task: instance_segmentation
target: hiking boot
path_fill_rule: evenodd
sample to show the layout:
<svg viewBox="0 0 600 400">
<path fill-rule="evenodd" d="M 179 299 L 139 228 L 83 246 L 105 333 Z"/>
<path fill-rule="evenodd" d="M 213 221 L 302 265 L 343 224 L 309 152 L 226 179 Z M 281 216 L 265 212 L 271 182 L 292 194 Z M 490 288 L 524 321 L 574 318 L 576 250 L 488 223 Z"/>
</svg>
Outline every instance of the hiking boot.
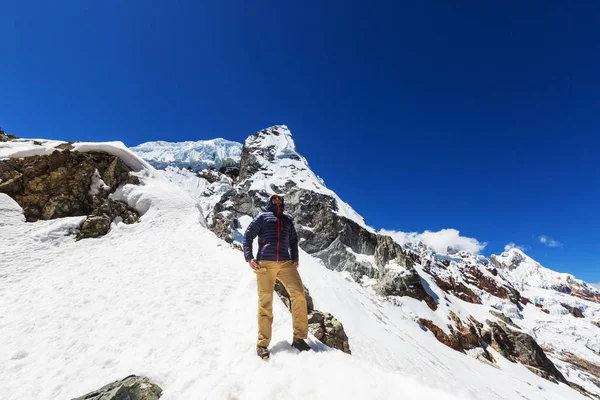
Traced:
<svg viewBox="0 0 600 400">
<path fill-rule="evenodd" d="M 292 346 L 302 352 L 302 351 L 306 351 L 311 350 L 311 347 L 302 339 L 296 339 L 294 338 L 292 342 Z"/>
<path fill-rule="evenodd" d="M 257 354 L 260 358 L 264 359 L 268 359 L 270 357 L 270 353 L 267 347 L 257 345 L 256 348 Z"/>
</svg>

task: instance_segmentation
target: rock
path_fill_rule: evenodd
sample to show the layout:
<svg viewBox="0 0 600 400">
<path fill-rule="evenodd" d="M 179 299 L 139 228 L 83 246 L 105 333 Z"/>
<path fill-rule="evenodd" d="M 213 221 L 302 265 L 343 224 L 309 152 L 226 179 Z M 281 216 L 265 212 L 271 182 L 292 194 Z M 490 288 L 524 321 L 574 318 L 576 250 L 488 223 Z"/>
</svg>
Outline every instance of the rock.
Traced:
<svg viewBox="0 0 600 400">
<path fill-rule="evenodd" d="M 454 295 L 463 300 L 475 304 L 481 304 L 481 300 L 471 289 L 466 286 L 461 282 L 457 282 L 454 277 L 450 276 L 445 280 L 434 274 L 436 284 L 443 290 Z M 425 268 L 426 272 L 428 270 L 427 265 Z"/>
<path fill-rule="evenodd" d="M 111 219 L 105 216 L 90 216 L 83 222 L 80 235 L 78 235 L 77 240 L 88 238 L 94 238 L 99 237 L 105 235 L 109 231 L 111 224 Z"/>
<path fill-rule="evenodd" d="M 67 143 L 62 143 L 54 147 L 57 149 L 66 150 L 73 150 L 74 146 L 73 147 L 73 142 L 65 142 Z"/>
<path fill-rule="evenodd" d="M 494 311 L 495 310 L 490 310 L 489 312 L 507 324 L 517 329 L 522 329 L 514 323 L 511 318 L 500 312 Z"/>
<path fill-rule="evenodd" d="M 71 216 L 90 215 L 98 205 L 102 204 L 109 194 L 121 184 L 138 182 L 137 178 L 129 175 L 129 168 L 118 158 L 107 153 L 95 152 L 83 153 L 66 150 L 57 150 L 49 155 L 27 157 L 19 159 L 14 158 L 0 161 L 0 191 L 12 197 L 22 208 L 27 221 L 32 222 L 42 219 L 50 219 Z M 100 190 L 93 195 L 90 191 L 93 177 L 97 170 L 111 190 Z"/>
<path fill-rule="evenodd" d="M 454 335 L 448 335 L 440 328 L 431 321 L 420 317 L 419 322 L 420 324 L 427 329 L 432 332 L 438 341 L 455 350 L 463 353 L 463 349 L 459 341 Z"/>
<path fill-rule="evenodd" d="M 316 338 L 329 347 L 340 350 L 348 354 L 351 354 L 348 338 L 341 323 L 329 313 L 325 313 L 314 309 L 309 315 L 308 321 L 309 323 L 309 330 Z"/>
<path fill-rule="evenodd" d="M 487 324 L 490 328 L 483 337 L 497 351 L 507 359 L 514 362 L 518 361 L 536 374 L 550 381 L 557 382 L 567 383 L 566 379 L 548 358 L 542 349 L 532 337 L 526 333 L 510 330 L 507 326 L 486 320 Z"/>
<path fill-rule="evenodd" d="M 113 221 L 118 220 L 128 224 L 138 222 L 140 217 L 137 212 L 125 204 L 108 198 L 109 194 L 123 184 L 139 184 L 138 178 L 129 174 L 130 170 L 118 157 L 102 152 L 93 152 L 83 153 L 72 151 L 65 144 L 62 151 L 57 150 L 47 156 L 34 156 L 18 159 L 14 158 L 0 161 L 0 192 L 7 194 L 15 200 L 22 208 L 27 221 L 31 222 L 71 216 L 89 215 L 82 225 L 79 239 L 102 236 L 108 232 Z M 103 185 L 94 185 L 94 191 L 91 184 L 99 179 L 103 181 Z"/>
<path fill-rule="evenodd" d="M 77 238 L 77 240 L 88 238 L 94 238 L 105 235 L 109 230 L 112 222 L 116 220 L 120 221 L 126 224 L 131 224 L 139 221 L 139 214 L 133 209 L 126 204 L 122 202 L 110 199 L 106 199 L 103 204 L 93 211 L 93 213 L 86 219 L 82 225 L 81 233 Z"/>
<path fill-rule="evenodd" d="M 288 309 L 291 311 L 290 297 L 287 291 L 282 283 L 277 279 L 275 283 L 274 290 L 282 300 Z M 307 313 L 311 313 L 314 309 L 314 303 L 308 289 L 304 286 L 304 291 L 305 297 L 307 304 Z"/>
<path fill-rule="evenodd" d="M 9 134 L 6 134 L 0 127 L 0 142 L 6 142 L 11 141 L 17 139 L 17 137 L 13 135 Z"/>
<path fill-rule="evenodd" d="M 305 296 L 307 304 L 308 319 L 309 325 L 309 331 L 313 336 L 326 345 L 332 348 L 351 354 L 348 338 L 344 330 L 342 323 L 337 320 L 332 314 L 320 311 L 314 309 L 314 305 L 313 300 L 307 288 L 304 287 Z M 276 279 L 275 287 L 275 291 L 286 306 L 291 312 L 291 304 L 289 295 L 282 283 Z"/>
<path fill-rule="evenodd" d="M 120 381 L 116 381 L 90 393 L 71 400 L 158 400 L 162 394 L 162 389 L 150 380 L 148 378 L 131 375 Z"/>
<path fill-rule="evenodd" d="M 584 314 L 577 308 L 566 304 L 565 303 L 561 303 L 561 305 L 571 313 L 571 315 L 572 315 L 577 318 L 585 318 Z"/>
<path fill-rule="evenodd" d="M 481 347 L 481 341 L 478 330 L 476 326 L 472 324 L 464 323 L 454 312 L 450 311 L 449 316 L 455 325 L 454 327 L 450 326 L 452 333 L 456 339 L 460 343 L 460 347 L 465 350 L 470 350 L 476 348 Z M 471 315 L 470 318 L 474 318 Z"/>
</svg>

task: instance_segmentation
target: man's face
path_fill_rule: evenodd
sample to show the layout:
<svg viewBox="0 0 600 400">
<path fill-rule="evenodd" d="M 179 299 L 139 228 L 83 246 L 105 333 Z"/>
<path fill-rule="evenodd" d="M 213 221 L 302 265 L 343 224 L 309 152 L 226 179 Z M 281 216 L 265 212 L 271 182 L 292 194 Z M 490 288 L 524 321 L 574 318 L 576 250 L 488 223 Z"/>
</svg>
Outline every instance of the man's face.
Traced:
<svg viewBox="0 0 600 400">
<path fill-rule="evenodd" d="M 281 199 L 279 197 L 275 196 L 274 195 L 271 199 L 271 203 L 275 205 L 280 206 L 281 204 Z"/>
</svg>

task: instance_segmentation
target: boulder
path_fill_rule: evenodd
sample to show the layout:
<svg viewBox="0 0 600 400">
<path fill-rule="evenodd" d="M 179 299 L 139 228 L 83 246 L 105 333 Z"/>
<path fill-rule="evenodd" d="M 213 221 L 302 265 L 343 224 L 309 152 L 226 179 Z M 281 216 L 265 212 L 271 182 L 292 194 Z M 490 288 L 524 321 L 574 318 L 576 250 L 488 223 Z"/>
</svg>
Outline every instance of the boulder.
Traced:
<svg viewBox="0 0 600 400">
<path fill-rule="evenodd" d="M 305 296 L 307 304 L 308 319 L 309 325 L 309 332 L 317 339 L 329 347 L 351 354 L 348 338 L 341 323 L 332 314 L 313 309 L 314 305 L 313 300 L 307 288 L 304 287 Z M 275 287 L 275 291 L 286 306 L 291 312 L 291 303 L 289 295 L 282 283 L 276 279 Z"/>
<path fill-rule="evenodd" d="M 342 323 L 338 321 L 335 317 L 329 313 L 322 312 L 314 309 L 309 315 L 308 319 L 309 325 L 309 330 L 316 338 L 329 347 L 340 350 L 348 354 L 351 354 L 348 338 L 343 327 Z"/>
<path fill-rule="evenodd" d="M 570 314 L 577 318 L 585 318 L 584 314 L 577 308 L 564 303 L 561 303 L 562 306 L 570 312 Z"/>
<path fill-rule="evenodd" d="M 112 221 L 118 221 L 127 224 L 135 223 L 139 221 L 139 215 L 136 210 L 133 209 L 123 202 L 111 199 L 107 199 L 98 207 L 92 213 L 84 222 L 82 226 L 80 235 L 76 239 L 93 238 L 105 235 L 109 231 Z"/>
<path fill-rule="evenodd" d="M 534 373 L 550 381 L 557 382 L 567 383 L 566 379 L 549 359 L 533 337 L 525 333 L 511 330 L 504 323 L 497 323 L 485 320 L 490 329 L 484 331 L 483 337 L 493 348 L 510 361 L 515 362 L 519 362 L 525 366 Z"/>
<path fill-rule="evenodd" d="M 162 389 L 148 378 L 132 375 L 120 381 L 116 381 L 90 393 L 71 400 L 158 400 L 162 394 Z"/>
</svg>

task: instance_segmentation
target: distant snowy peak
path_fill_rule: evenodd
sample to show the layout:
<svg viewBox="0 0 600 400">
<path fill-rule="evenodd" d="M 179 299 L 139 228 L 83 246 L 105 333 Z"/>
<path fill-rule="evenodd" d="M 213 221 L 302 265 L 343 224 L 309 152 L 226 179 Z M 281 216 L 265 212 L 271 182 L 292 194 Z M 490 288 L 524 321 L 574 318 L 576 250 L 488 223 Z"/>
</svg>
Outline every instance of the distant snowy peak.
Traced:
<svg viewBox="0 0 600 400">
<path fill-rule="evenodd" d="M 152 164 L 155 168 L 164 169 L 168 166 L 172 166 L 184 169 L 191 169 L 196 172 L 208 168 L 214 168 L 218 169 L 224 166 L 238 165 L 243 144 L 219 138 L 210 140 L 178 142 L 167 142 L 163 141 L 147 142 L 130 148 L 142 158 Z"/>
<path fill-rule="evenodd" d="M 276 125 L 262 130 L 247 138 L 243 146 L 240 163 L 239 182 L 249 190 L 267 193 L 280 192 L 284 194 L 290 189 L 294 188 L 306 190 L 326 195 L 335 200 L 336 213 L 357 223 L 369 231 L 374 230 L 367 226 L 363 218 L 346 203 L 342 201 L 336 193 L 326 187 L 324 181 L 311 170 L 306 159 L 297 152 L 295 143 L 291 133 L 286 125 Z"/>
<path fill-rule="evenodd" d="M 529 286 L 555 290 L 563 293 L 572 294 L 595 301 L 600 300 L 600 291 L 594 288 L 570 274 L 557 272 L 544 267 L 539 263 L 528 256 L 522 251 L 516 248 L 512 248 L 499 255 L 492 255 L 489 260 L 497 267 L 504 270 L 505 274 L 510 278 L 513 283 L 517 285 L 522 284 Z"/>
<path fill-rule="evenodd" d="M 267 183 L 282 187 L 289 181 L 294 181 L 297 186 L 313 190 L 321 190 L 325 188 L 324 183 L 319 177 L 312 172 L 306 159 L 298 153 L 290 130 L 284 125 L 279 125 L 262 130 L 247 138 L 244 144 L 240 172 L 240 182 L 250 179 L 257 185 Z"/>
</svg>

